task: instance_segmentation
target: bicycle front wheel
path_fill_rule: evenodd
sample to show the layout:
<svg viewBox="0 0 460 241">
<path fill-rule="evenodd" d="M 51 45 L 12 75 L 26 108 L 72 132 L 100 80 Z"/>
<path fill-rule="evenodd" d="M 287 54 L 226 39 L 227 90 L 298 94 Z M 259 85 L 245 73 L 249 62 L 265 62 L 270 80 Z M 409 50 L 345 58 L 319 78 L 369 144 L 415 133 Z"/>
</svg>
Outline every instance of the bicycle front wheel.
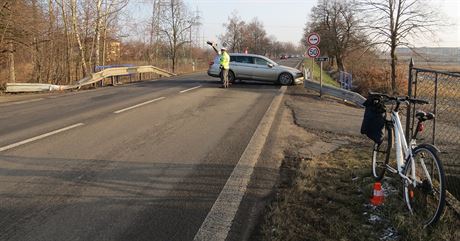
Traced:
<svg viewBox="0 0 460 241">
<path fill-rule="evenodd" d="M 384 176 L 386 169 L 386 167 L 389 162 L 391 150 L 393 143 L 393 129 L 391 125 L 385 123 L 384 136 L 382 143 L 375 143 L 373 148 L 372 161 L 372 173 L 376 181 L 380 181 Z"/>
<path fill-rule="evenodd" d="M 434 146 L 426 144 L 423 144 L 416 147 L 413 151 L 413 160 L 415 164 L 415 181 L 412 174 L 413 169 L 412 160 L 407 161 L 406 165 L 403 172 L 410 180 L 403 180 L 403 191 L 404 199 L 410 212 L 415 216 L 415 218 L 422 221 L 424 226 L 433 225 L 437 223 L 443 214 L 445 206 L 446 187 L 445 186 L 445 175 L 443 167 L 439 157 L 438 152 Z"/>
</svg>

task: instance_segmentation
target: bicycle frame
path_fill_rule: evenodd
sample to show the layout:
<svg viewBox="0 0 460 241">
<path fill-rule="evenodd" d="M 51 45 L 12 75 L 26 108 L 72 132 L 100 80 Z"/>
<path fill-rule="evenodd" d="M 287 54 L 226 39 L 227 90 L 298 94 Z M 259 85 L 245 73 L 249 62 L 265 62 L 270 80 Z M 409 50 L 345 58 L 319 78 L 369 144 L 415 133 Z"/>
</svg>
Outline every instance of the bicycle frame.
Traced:
<svg viewBox="0 0 460 241">
<path fill-rule="evenodd" d="M 391 113 L 391 119 L 393 123 L 394 135 L 394 145 L 396 153 L 397 170 L 388 165 L 387 167 L 391 172 L 396 173 L 404 179 L 405 179 L 414 185 L 415 188 L 416 184 L 416 181 L 411 181 L 416 180 L 415 167 L 415 163 L 413 159 L 412 150 L 412 146 L 415 146 L 415 140 L 411 140 L 409 144 L 407 143 L 402 125 L 400 120 L 399 113 L 393 110 Z M 410 158 L 412 167 L 411 169 L 411 173 L 412 180 L 404 175 L 403 172 L 404 166 Z"/>
<path fill-rule="evenodd" d="M 417 145 L 417 135 L 423 131 L 423 122 L 435 118 L 434 113 L 426 113 L 422 111 L 417 112 L 415 116 L 417 119 L 417 128 L 406 138 L 400 118 L 399 112 L 401 104 L 429 104 L 425 100 L 406 97 L 394 97 L 378 93 L 370 93 L 370 95 L 374 95 L 368 104 L 374 104 L 374 110 L 370 109 L 370 111 L 382 111 L 384 109 L 391 108 L 389 113 L 385 113 L 385 128 L 387 139 L 383 138 L 384 144 L 375 140 L 372 156 L 372 172 L 376 180 L 380 180 L 384 177 L 385 171 L 391 172 L 400 176 L 403 183 L 403 194 L 404 200 L 411 214 L 416 214 L 423 221 L 425 226 L 436 223 L 441 217 L 444 210 L 446 199 L 445 180 L 445 176 L 439 156 L 439 152 L 435 146 L 428 144 Z M 389 163 L 393 163 L 391 151 L 395 151 L 396 166 Z M 437 209 L 432 213 L 429 211 L 433 208 Z M 385 163 L 384 168 L 381 163 Z"/>
</svg>

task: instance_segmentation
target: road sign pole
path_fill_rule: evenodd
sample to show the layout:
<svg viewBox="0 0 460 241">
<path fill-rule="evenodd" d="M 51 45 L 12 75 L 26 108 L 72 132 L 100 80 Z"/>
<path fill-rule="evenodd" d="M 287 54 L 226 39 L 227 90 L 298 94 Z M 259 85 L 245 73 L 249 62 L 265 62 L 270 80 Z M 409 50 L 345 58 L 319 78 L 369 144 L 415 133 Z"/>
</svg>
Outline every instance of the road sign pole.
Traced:
<svg viewBox="0 0 460 241">
<path fill-rule="evenodd" d="M 322 90 L 323 86 L 322 75 L 323 65 L 323 61 L 321 61 L 320 66 L 320 97 L 322 97 Z"/>
<path fill-rule="evenodd" d="M 312 59 L 311 66 L 311 80 L 314 80 L 314 64 L 315 58 L 316 58 L 320 56 L 320 50 L 318 46 L 318 45 L 320 42 L 320 38 L 319 34 L 312 32 L 314 33 L 310 33 L 307 38 L 307 42 L 309 46 L 307 50 L 307 55 Z"/>
<path fill-rule="evenodd" d="M 311 61 L 311 80 L 314 81 L 314 58 L 312 58 Z"/>
</svg>

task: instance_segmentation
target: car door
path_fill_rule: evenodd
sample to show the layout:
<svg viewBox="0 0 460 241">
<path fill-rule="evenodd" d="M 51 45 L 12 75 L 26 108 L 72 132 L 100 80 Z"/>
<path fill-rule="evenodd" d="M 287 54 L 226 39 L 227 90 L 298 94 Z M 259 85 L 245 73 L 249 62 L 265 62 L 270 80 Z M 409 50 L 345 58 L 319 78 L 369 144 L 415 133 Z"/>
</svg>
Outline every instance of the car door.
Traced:
<svg viewBox="0 0 460 241">
<path fill-rule="evenodd" d="M 277 73 L 273 66 L 269 67 L 269 62 L 265 59 L 258 57 L 254 57 L 254 67 L 253 74 L 252 78 L 256 80 L 276 81 L 277 77 L 276 73 Z"/>
<path fill-rule="evenodd" d="M 233 66 L 232 70 L 235 74 L 237 79 L 251 79 L 253 72 L 254 64 L 253 60 L 254 61 L 252 56 L 233 56 L 235 57 L 235 61 L 233 64 L 234 68 Z"/>
</svg>

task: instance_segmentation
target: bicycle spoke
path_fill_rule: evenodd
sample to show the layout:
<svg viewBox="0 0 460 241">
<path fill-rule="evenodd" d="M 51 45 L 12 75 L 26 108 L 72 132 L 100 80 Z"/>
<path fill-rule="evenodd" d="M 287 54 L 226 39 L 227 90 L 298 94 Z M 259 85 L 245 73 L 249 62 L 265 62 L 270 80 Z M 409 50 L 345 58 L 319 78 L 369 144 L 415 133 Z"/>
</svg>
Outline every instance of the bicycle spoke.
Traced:
<svg viewBox="0 0 460 241">
<path fill-rule="evenodd" d="M 410 160 L 403 173 L 407 175 L 412 175 L 412 168 L 415 166 L 415 181 L 412 176 L 409 176 L 409 180 L 414 180 L 416 183 L 415 187 L 407 184 L 411 181 L 405 181 L 404 190 L 404 194 L 407 205 L 409 209 L 414 215 L 415 218 L 423 221 L 424 225 L 430 225 L 437 222 L 442 214 L 445 204 L 445 192 L 443 172 L 442 167 L 434 151 L 427 148 L 420 148 L 414 150 L 413 160 L 415 165 L 412 165 Z"/>
</svg>

